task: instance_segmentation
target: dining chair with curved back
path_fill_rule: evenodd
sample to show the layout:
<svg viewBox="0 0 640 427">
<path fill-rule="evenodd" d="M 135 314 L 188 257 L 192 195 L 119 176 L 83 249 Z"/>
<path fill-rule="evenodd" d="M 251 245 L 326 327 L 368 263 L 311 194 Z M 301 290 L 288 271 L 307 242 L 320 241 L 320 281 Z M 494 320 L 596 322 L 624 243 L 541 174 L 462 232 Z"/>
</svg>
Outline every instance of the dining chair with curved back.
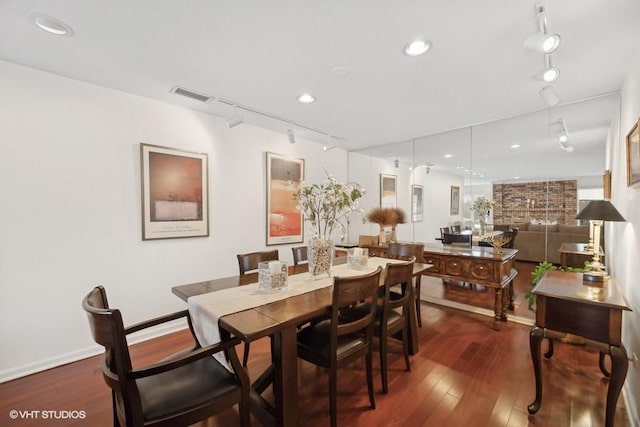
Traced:
<svg viewBox="0 0 640 427">
<path fill-rule="evenodd" d="M 415 256 L 408 261 L 401 263 L 387 263 L 385 271 L 384 294 L 381 304 L 377 308 L 374 324 L 374 336 L 379 337 L 379 349 L 383 394 L 388 393 L 388 338 L 401 331 L 404 358 L 407 372 L 410 370 L 408 334 L 409 326 L 409 304 L 412 304 L 413 290 L 411 285 Z M 402 293 L 398 296 L 397 292 L 392 292 L 391 288 L 399 285 Z M 400 313 L 396 309 L 401 309 Z"/>
<path fill-rule="evenodd" d="M 444 237 L 445 233 L 451 233 L 451 230 L 449 226 L 445 227 L 441 227 L 440 230 L 440 237 L 438 238 L 435 239 L 443 241 L 445 236 Z"/>
<path fill-rule="evenodd" d="M 410 260 L 413 256 L 416 261 L 421 263 L 424 262 L 424 244 L 420 243 L 403 243 L 393 242 L 388 245 L 387 251 L 387 255 L 389 258 L 403 260 Z M 421 302 L 420 298 L 421 292 L 421 276 L 417 276 L 415 279 L 415 288 L 414 292 L 416 312 L 418 326 L 422 328 L 421 311 Z"/>
<path fill-rule="evenodd" d="M 260 251 L 242 254 L 237 255 L 240 276 L 242 277 L 257 270 L 260 262 L 273 261 L 279 260 L 279 253 L 277 249 L 269 251 Z M 250 347 L 250 343 L 246 342 L 244 344 L 242 366 L 246 367 L 248 362 Z M 244 283 L 241 280 L 240 284 L 247 284 L 250 282 Z"/>
<path fill-rule="evenodd" d="M 376 303 L 382 268 L 378 267 L 374 272 L 356 276 L 344 277 L 334 277 L 332 293 L 331 318 L 313 324 L 299 331 L 297 337 L 297 345 L 298 357 L 316 365 L 328 369 L 329 379 L 330 416 L 332 427 L 337 426 L 337 370 L 342 367 L 360 358 L 365 357 L 366 373 L 369 398 L 371 408 L 375 410 L 375 402 L 372 367 L 373 323 L 375 316 Z M 353 310 L 353 306 L 359 304 L 367 308 L 358 316 L 342 316 L 344 310 Z"/>
<path fill-rule="evenodd" d="M 133 368 L 126 336 L 131 333 L 184 317 L 191 323 L 188 310 L 163 316 L 125 328 L 120 311 L 109 307 L 106 292 L 102 286 L 97 286 L 83 298 L 82 306 L 86 313 L 94 341 L 106 348 L 101 360 L 101 368 L 105 382 L 112 390 L 114 426 L 125 426 L 129 427 L 148 426 L 191 425 L 204 420 L 234 405 L 239 404 L 240 421 L 243 426 L 249 426 L 249 380 L 236 355 L 235 346 L 241 342 L 237 338 L 225 340 L 217 344 L 201 348 L 194 336 L 194 348 L 186 350 L 147 367 Z M 221 351 L 233 369 L 233 373 L 211 356 Z"/>
<path fill-rule="evenodd" d="M 459 234 L 461 231 L 461 226 L 459 224 L 455 224 L 451 226 L 450 227 L 450 231 L 451 233 L 455 233 Z"/>
<path fill-rule="evenodd" d="M 294 266 L 296 266 L 300 264 L 301 263 L 308 261 L 307 246 L 299 246 L 297 247 L 292 247 L 293 258 Z"/>
</svg>

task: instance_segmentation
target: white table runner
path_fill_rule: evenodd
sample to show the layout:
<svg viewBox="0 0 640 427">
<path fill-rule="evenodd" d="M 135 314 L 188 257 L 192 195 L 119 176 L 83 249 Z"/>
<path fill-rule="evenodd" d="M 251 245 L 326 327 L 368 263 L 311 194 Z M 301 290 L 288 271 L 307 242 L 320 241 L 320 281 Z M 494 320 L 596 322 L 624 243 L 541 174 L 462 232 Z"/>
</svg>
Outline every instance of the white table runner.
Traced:
<svg viewBox="0 0 640 427">
<path fill-rule="evenodd" d="M 220 342 L 220 333 L 218 323 L 219 319 L 223 316 L 253 308 L 333 285 L 333 278 L 329 277 L 316 280 L 311 280 L 308 272 L 289 276 L 287 290 L 269 293 L 258 291 L 258 283 L 234 287 L 195 296 L 188 298 L 188 306 L 193 326 L 197 339 L 203 347 Z M 387 263 L 404 262 L 385 258 L 371 257 L 368 261 L 367 269 L 359 270 L 350 269 L 347 264 L 336 265 L 332 269 L 332 276 L 348 277 L 360 275 L 372 272 L 379 266 L 384 267 Z M 223 365 L 229 368 L 223 355 L 219 353 L 215 356 Z"/>
</svg>

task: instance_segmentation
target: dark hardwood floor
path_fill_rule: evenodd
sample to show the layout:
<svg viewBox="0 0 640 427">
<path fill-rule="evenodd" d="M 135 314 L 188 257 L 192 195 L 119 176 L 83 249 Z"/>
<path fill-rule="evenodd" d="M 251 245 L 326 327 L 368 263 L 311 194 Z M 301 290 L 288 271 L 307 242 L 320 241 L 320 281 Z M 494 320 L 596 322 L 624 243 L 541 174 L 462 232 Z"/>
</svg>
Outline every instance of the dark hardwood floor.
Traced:
<svg viewBox="0 0 640 427">
<path fill-rule="evenodd" d="M 544 380 L 543 406 L 535 417 L 528 416 L 526 408 L 534 396 L 534 382 L 528 342 L 529 326 L 512 322 L 505 323 L 499 332 L 491 329 L 488 317 L 431 304 L 422 303 L 423 328 L 419 329 L 420 352 L 411 357 L 412 372 L 405 372 L 400 344 L 392 343 L 389 361 L 389 395 L 376 394 L 377 410 L 369 409 L 364 367 L 358 362 L 339 372 L 338 420 L 341 426 L 456 426 L 473 427 L 496 426 L 512 427 L 603 426 L 607 382 L 598 369 L 598 353 L 589 348 L 558 342 L 552 359 L 543 362 Z M 0 426 L 112 426 L 110 393 L 100 374 L 97 356 L 0 385 Z M 325 371 L 299 360 L 300 424 L 306 427 L 328 425 L 328 379 Z M 132 346 L 135 366 L 141 366 L 190 345 L 188 332 L 180 332 Z M 9 410 L 26 411 L 84 411 L 85 417 L 81 419 L 10 419 Z M 249 367 L 250 377 L 255 378 L 270 361 L 268 339 L 252 343 Z M 235 407 L 201 425 L 212 426 L 235 426 L 239 424 Z M 619 427 L 629 426 L 622 397 L 617 405 L 615 425 Z M 377 354 L 374 362 L 376 389 L 381 390 Z M 455 292 L 480 292 L 465 288 Z M 520 280 L 528 280 L 528 275 L 522 274 Z"/>
</svg>

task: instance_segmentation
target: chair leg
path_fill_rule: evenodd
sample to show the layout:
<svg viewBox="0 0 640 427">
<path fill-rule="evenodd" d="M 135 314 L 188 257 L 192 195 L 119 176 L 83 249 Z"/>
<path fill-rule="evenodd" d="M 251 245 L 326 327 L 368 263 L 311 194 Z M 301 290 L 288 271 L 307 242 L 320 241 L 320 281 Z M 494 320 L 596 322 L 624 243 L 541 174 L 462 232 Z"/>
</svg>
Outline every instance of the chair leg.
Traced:
<svg viewBox="0 0 640 427">
<path fill-rule="evenodd" d="M 387 358 L 387 338 L 386 333 L 380 333 L 379 343 L 380 363 L 381 374 L 382 382 L 382 388 L 383 394 L 388 394 L 388 380 L 387 373 L 388 375 Z"/>
<path fill-rule="evenodd" d="M 329 392 L 330 404 L 330 419 L 332 427 L 337 427 L 337 371 L 336 367 L 329 367 L 329 383 L 330 388 Z"/>
<path fill-rule="evenodd" d="M 373 352 L 372 343 L 370 343 L 369 350 L 366 356 L 366 364 L 367 382 L 370 404 L 371 408 L 374 409 L 376 408 L 375 401 L 374 388 L 373 375 L 372 364 Z"/>
<path fill-rule="evenodd" d="M 421 302 L 420 298 L 421 290 L 421 276 L 418 276 L 415 283 L 415 301 L 416 309 L 417 323 L 418 327 L 422 327 L 421 310 Z"/>
<path fill-rule="evenodd" d="M 407 371 L 410 371 L 411 369 L 409 357 L 408 332 L 408 321 L 407 321 L 404 328 L 403 329 L 402 333 L 403 345 L 403 352 Z"/>
<path fill-rule="evenodd" d="M 250 343 L 246 342 L 244 345 L 244 349 L 242 366 L 246 368 L 247 366 L 249 355 L 250 347 Z"/>
</svg>

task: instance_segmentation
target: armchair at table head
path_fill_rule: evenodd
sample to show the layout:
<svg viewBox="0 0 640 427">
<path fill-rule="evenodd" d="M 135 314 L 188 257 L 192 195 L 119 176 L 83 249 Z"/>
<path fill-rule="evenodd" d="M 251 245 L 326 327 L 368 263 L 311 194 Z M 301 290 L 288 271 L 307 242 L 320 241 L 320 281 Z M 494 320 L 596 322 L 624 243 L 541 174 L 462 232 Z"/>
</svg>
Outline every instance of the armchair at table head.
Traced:
<svg viewBox="0 0 640 427">
<path fill-rule="evenodd" d="M 300 263 L 308 261 L 307 246 L 300 246 L 296 247 L 292 247 L 291 249 L 292 249 L 294 265 L 295 266 L 299 265 Z"/>
<path fill-rule="evenodd" d="M 388 245 L 387 252 L 388 257 L 393 259 L 408 260 L 413 258 L 415 262 L 424 263 L 424 244 L 420 243 L 401 243 L 393 242 Z M 421 302 L 420 298 L 421 290 L 421 278 L 419 275 L 415 281 L 415 288 L 414 292 L 417 321 L 419 327 L 422 327 L 421 312 Z"/>
<path fill-rule="evenodd" d="M 124 329 L 120 310 L 109 308 L 104 287 L 98 286 L 86 295 L 82 302 L 94 340 L 105 348 L 101 363 L 104 380 L 112 390 L 114 426 L 125 425 L 129 427 L 146 426 L 189 425 L 202 421 L 238 403 L 242 426 L 249 426 L 249 379 L 235 353 L 235 347 L 240 341 L 236 339 L 226 340 L 217 344 L 203 348 L 196 347 L 176 354 L 148 367 L 133 369 L 126 335 L 156 325 L 184 317 L 190 318 L 187 310 L 156 318 Z M 235 372 L 230 372 L 211 356 L 222 351 Z"/>
</svg>

